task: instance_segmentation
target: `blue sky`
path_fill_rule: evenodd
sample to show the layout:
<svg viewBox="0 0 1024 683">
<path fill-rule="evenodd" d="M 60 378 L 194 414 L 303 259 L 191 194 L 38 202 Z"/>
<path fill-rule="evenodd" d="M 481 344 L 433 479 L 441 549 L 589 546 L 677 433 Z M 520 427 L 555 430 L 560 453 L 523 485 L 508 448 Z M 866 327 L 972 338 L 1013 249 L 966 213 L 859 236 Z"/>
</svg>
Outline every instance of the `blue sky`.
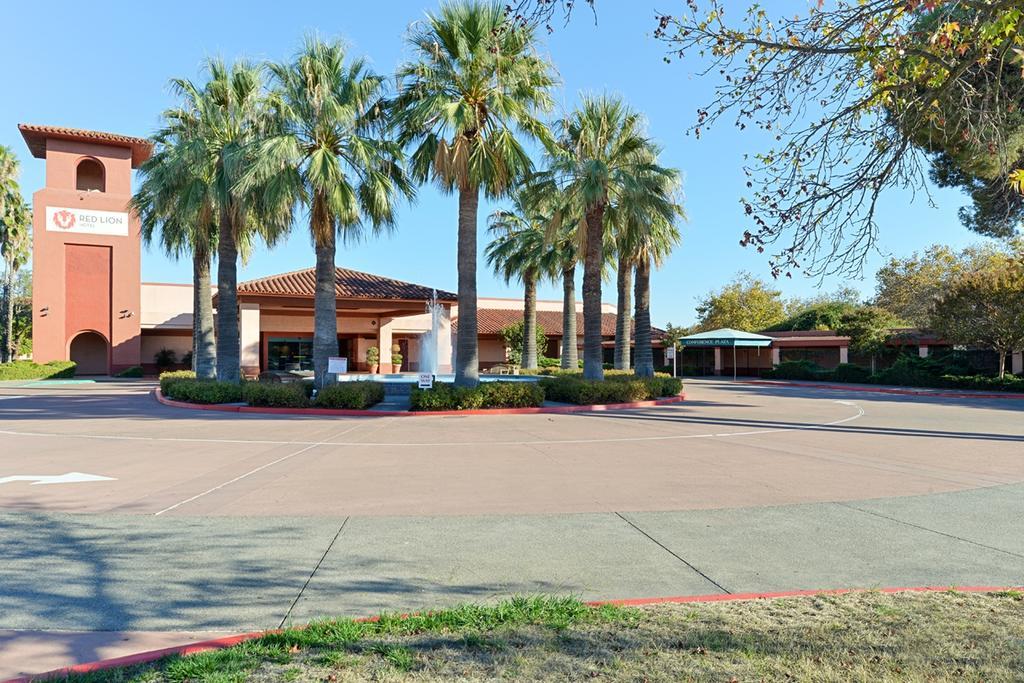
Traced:
<svg viewBox="0 0 1024 683">
<path fill-rule="evenodd" d="M 421 1 L 389 0 L 374 3 L 337 0 L 283 2 L 258 0 L 243 4 L 179 0 L 174 3 L 41 1 L 3 3 L 0 18 L 5 37 L 0 43 L 0 63 L 4 64 L 5 97 L 0 102 L 0 144 L 12 147 L 22 160 L 22 187 L 27 196 L 43 184 L 43 161 L 30 158 L 15 125 L 21 122 L 69 126 L 145 136 L 158 127 L 160 111 L 173 103 L 166 83 L 172 77 L 199 78 L 202 59 L 209 56 L 281 60 L 291 55 L 307 32 L 345 39 L 354 53 L 368 56 L 377 71 L 388 74 L 407 55 L 403 39 L 408 26 L 437 5 Z M 743 153 L 764 149 L 755 134 L 741 134 L 726 124 L 697 140 L 684 134 L 698 107 L 707 104 L 712 83 L 695 75 L 698 62 L 663 63 L 661 46 L 650 37 L 654 13 L 639 2 L 600 1 L 596 27 L 590 14 L 581 11 L 571 24 L 544 38 L 544 50 L 554 62 L 563 84 L 556 96 L 559 110 L 571 109 L 579 92 L 614 92 L 648 116 L 651 135 L 665 146 L 663 161 L 684 171 L 688 222 L 683 226 L 684 242 L 653 278 L 653 317 L 655 324 L 693 322 L 695 301 L 710 289 L 720 287 L 742 269 L 770 279 L 766 258 L 737 244 L 746 226 L 738 200 L 746 190 L 741 170 Z M 456 199 L 424 185 L 415 204 L 402 209 L 396 233 L 339 249 L 338 264 L 450 290 L 456 289 L 455 251 Z M 955 213 L 966 199 L 955 191 L 936 191 L 937 208 L 930 208 L 922 196 L 894 193 L 886 197 L 879 212 L 881 254 L 872 254 L 861 281 L 833 278 L 821 285 L 826 291 L 850 284 L 868 296 L 874 291 L 874 272 L 889 254 L 904 255 L 937 242 L 959 247 L 979 239 L 961 226 Z M 314 260 L 305 224 L 299 223 L 286 244 L 256 253 L 239 273 L 244 279 L 311 266 Z M 188 282 L 191 274 L 189 263 L 172 261 L 153 249 L 143 251 L 143 280 Z M 481 257 L 479 288 L 481 296 L 520 296 L 515 283 L 510 287 L 487 270 Z M 777 283 L 786 296 L 810 296 L 818 291 L 819 281 L 795 276 Z M 545 284 L 540 296 L 557 299 L 561 290 Z M 495 205 L 481 202 L 481 228 Z M 614 284 L 605 285 L 605 301 L 614 301 Z"/>
</svg>

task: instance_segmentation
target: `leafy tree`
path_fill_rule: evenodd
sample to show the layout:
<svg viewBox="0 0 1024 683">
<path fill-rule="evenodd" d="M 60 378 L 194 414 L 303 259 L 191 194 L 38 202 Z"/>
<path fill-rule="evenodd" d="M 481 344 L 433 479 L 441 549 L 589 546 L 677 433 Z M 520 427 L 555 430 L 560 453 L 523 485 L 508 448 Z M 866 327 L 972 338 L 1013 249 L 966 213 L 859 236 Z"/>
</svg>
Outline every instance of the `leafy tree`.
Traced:
<svg viewBox="0 0 1024 683">
<path fill-rule="evenodd" d="M 393 226 L 397 199 L 415 193 L 404 172 L 401 146 L 387 136 L 382 101 L 386 79 L 369 71 L 363 59 L 348 60 L 343 44 L 310 38 L 291 62 L 269 65 L 273 85 L 268 100 L 271 121 L 269 133 L 254 145 L 252 164 L 242 186 L 254 189 L 264 186 L 264 200 L 269 207 L 278 207 L 288 225 L 297 206 L 308 209 L 310 234 L 316 251 L 313 358 L 315 385 L 321 389 L 328 381 L 328 359 L 337 353 L 336 250 L 338 233 L 348 240 L 358 238 L 360 228 L 369 225 L 375 230 Z"/>
<path fill-rule="evenodd" d="M 582 215 L 584 229 L 580 231 L 579 241 L 583 255 L 584 378 L 603 379 L 601 325 L 601 278 L 605 262 L 606 210 L 615 206 L 624 213 L 633 209 L 621 200 L 627 193 L 635 197 L 644 197 L 643 210 L 648 215 L 656 214 L 669 221 L 674 219 L 675 205 L 668 191 L 678 172 L 658 165 L 656 146 L 645 136 L 643 118 L 617 97 L 605 96 L 584 96 L 576 109 L 558 122 L 558 144 L 549 149 L 548 167 L 536 175 L 535 184 L 550 196 L 560 197 L 560 202 L 553 214 L 552 229 L 557 230 L 567 221 Z"/>
<path fill-rule="evenodd" d="M 745 331 L 754 331 L 767 329 L 784 320 L 785 312 L 781 291 L 773 288 L 763 280 L 753 277 L 750 273 L 742 272 L 731 283 L 717 291 L 710 292 L 697 304 L 698 330 L 704 331 L 722 328 L 730 328 Z"/>
<path fill-rule="evenodd" d="M 520 321 L 502 328 L 500 335 L 508 351 L 508 358 L 510 363 L 524 367 L 532 367 L 523 365 L 525 330 L 524 322 Z M 542 326 L 537 325 L 533 341 L 536 348 L 546 348 L 547 338 Z"/>
<path fill-rule="evenodd" d="M 537 281 L 542 278 L 553 278 L 560 265 L 557 252 L 550 248 L 545 237 L 546 228 L 550 218 L 527 206 L 520 195 L 516 193 L 512 210 L 497 210 L 489 218 L 490 230 L 495 236 L 485 251 L 487 262 L 507 283 L 514 279 L 520 279 L 524 286 L 524 313 L 522 337 L 526 340 L 521 352 L 520 366 L 527 368 L 536 368 L 538 364 L 537 327 Z"/>
<path fill-rule="evenodd" d="M 14 331 L 15 321 L 15 287 L 19 270 L 30 258 L 32 213 L 24 202 L 17 181 L 19 166 L 17 158 L 9 148 L 0 146 L 0 255 L 4 263 L 4 275 L 2 305 L 3 325 L 3 334 L 0 345 L 0 362 L 12 361 L 18 348 Z"/>
<path fill-rule="evenodd" d="M 794 313 L 781 322 L 771 326 L 768 330 L 773 331 L 808 330 L 835 330 L 840 326 L 844 316 L 858 308 L 857 304 L 844 301 L 825 301 L 818 303 L 813 303 L 801 307 Z"/>
<path fill-rule="evenodd" d="M 153 138 L 154 152 L 139 170 L 141 181 L 132 200 L 132 207 L 140 217 L 142 236 L 148 245 L 156 240 L 165 252 L 175 259 L 185 255 L 191 255 L 193 276 L 193 368 L 200 379 L 213 379 L 216 375 L 216 349 L 211 282 L 211 259 L 217 242 L 218 228 L 217 196 L 213 180 L 213 165 L 196 163 L 192 152 L 203 142 L 199 139 L 201 123 L 197 111 L 184 108 L 175 108 L 163 113 L 163 126 Z"/>
<path fill-rule="evenodd" d="M 478 205 L 480 192 L 491 198 L 504 197 L 533 167 L 523 143 L 523 138 L 548 139 L 547 129 L 536 115 L 552 107 L 550 90 L 556 81 L 550 64 L 537 53 L 533 26 L 508 23 L 500 3 L 467 0 L 443 5 L 437 13 L 428 14 L 424 22 L 417 22 L 408 39 L 416 60 L 401 66 L 398 71 L 399 92 L 395 102 L 395 119 L 402 143 L 412 147 L 411 170 L 416 180 L 434 179 L 445 192 L 458 192 L 458 300 L 460 327 L 456 344 L 455 383 L 467 387 L 478 383 L 477 296 L 476 282 Z"/>
<path fill-rule="evenodd" d="M 920 328 L 927 328 L 930 323 L 932 309 L 950 285 L 960 274 L 983 268 L 998 252 L 998 248 L 991 245 L 973 246 L 957 252 L 944 245 L 933 245 L 923 252 L 901 259 L 893 258 L 876 273 L 877 285 L 874 304 L 888 310 L 901 320 Z"/>
<path fill-rule="evenodd" d="M 871 370 L 874 374 L 876 365 L 876 356 L 886 348 L 886 343 L 892 337 L 893 329 L 899 326 L 900 322 L 890 311 L 876 306 L 860 306 L 844 314 L 835 329 L 838 334 L 850 337 L 850 350 L 857 354 L 870 356 Z"/>
<path fill-rule="evenodd" d="M 1016 349 L 1024 348 L 1024 252 L 1018 244 L 1017 253 L 996 259 L 985 269 L 964 273 L 955 278 L 949 289 L 936 304 L 932 318 L 932 327 L 947 340 L 956 344 L 984 346 L 993 350 L 999 355 L 999 378 L 1004 377 L 1006 355 Z"/>
</svg>

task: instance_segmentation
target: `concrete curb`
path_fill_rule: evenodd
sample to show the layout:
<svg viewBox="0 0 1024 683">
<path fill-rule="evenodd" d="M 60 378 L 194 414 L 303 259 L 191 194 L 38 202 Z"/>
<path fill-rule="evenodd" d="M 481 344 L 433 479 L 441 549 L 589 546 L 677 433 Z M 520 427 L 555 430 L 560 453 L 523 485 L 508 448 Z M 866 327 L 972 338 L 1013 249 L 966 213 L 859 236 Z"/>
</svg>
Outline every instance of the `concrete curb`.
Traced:
<svg viewBox="0 0 1024 683">
<path fill-rule="evenodd" d="M 952 591 L 970 593 L 1024 590 L 1024 587 L 988 586 L 918 586 L 914 587 L 889 587 L 873 589 L 859 588 L 787 591 L 763 593 L 723 594 L 589 601 L 584 604 L 594 607 L 606 605 L 625 606 L 638 606 L 660 604 L 763 600 L 821 595 L 838 595 L 865 592 L 879 592 L 888 594 L 906 592 L 939 592 Z M 270 634 L 279 633 L 280 629 L 263 630 L 208 640 L 181 646 L 170 647 L 65 667 L 37 674 L 10 679 L 1 683 L 24 683 L 73 674 L 86 674 L 116 668 L 150 663 L 171 655 L 186 655 L 227 648 Z M 368 617 L 355 620 L 365 622 L 374 621 L 378 617 Z M 403 614 L 403 618 L 411 615 Z"/>
<path fill-rule="evenodd" d="M 923 397 L 948 398 L 987 398 L 1009 400 L 1024 400 L 1024 393 L 1003 393 L 997 392 L 985 393 L 965 391 L 967 392 L 889 387 L 869 387 L 856 385 L 838 384 L 822 384 L 807 382 L 780 380 L 740 380 L 745 384 L 765 386 L 811 388 L 869 393 L 877 393 Z"/>
<path fill-rule="evenodd" d="M 302 408 L 284 408 L 254 407 L 243 405 L 194 404 L 165 398 L 157 387 L 152 393 L 157 401 L 167 406 L 194 410 L 253 414 L 362 417 L 408 417 L 496 415 L 564 414 L 590 412 L 600 412 L 658 407 L 683 402 L 686 396 L 684 392 L 676 396 L 656 400 L 627 403 L 516 408 L 505 408 L 452 411 L 402 411 Z"/>
</svg>

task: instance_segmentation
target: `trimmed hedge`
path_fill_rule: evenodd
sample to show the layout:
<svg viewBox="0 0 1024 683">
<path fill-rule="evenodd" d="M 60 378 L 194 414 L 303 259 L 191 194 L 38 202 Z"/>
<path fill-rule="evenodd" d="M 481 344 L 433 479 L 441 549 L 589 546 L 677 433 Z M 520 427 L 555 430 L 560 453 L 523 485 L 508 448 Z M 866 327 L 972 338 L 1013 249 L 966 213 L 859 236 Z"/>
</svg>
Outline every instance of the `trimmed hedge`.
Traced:
<svg viewBox="0 0 1024 683">
<path fill-rule="evenodd" d="M 598 404 L 627 403 L 650 400 L 678 395 L 682 390 L 682 381 L 668 376 L 658 376 L 651 378 L 639 378 L 634 375 L 617 374 L 610 377 L 604 381 L 588 380 L 573 376 L 550 377 L 540 381 L 547 400 L 583 405 Z"/>
<path fill-rule="evenodd" d="M 31 361 L 19 361 L 0 364 L 0 380 L 64 379 L 74 378 L 77 363 L 70 361 L 52 361 L 41 365 Z"/>
<path fill-rule="evenodd" d="M 447 384 L 436 384 L 432 389 L 421 389 L 413 387 L 410 396 L 411 410 L 418 411 L 466 410 L 494 408 L 540 407 L 546 398 L 542 388 L 535 382 L 498 381 L 481 383 L 476 387 L 458 387 Z"/>
<path fill-rule="evenodd" d="M 166 396 L 171 399 L 201 404 L 239 403 L 243 401 L 243 385 L 236 383 L 211 380 L 198 380 L 194 378 L 178 378 L 168 382 L 161 380 L 161 391 Z"/>
<path fill-rule="evenodd" d="M 140 366 L 132 366 L 119 372 L 116 376 L 122 378 L 139 378 L 143 377 L 143 368 Z"/>
<path fill-rule="evenodd" d="M 161 393 L 167 396 L 171 385 L 180 380 L 195 380 L 196 376 L 195 372 L 190 370 L 183 370 L 181 371 L 174 371 L 164 372 L 159 375 L 159 380 Z"/>
<path fill-rule="evenodd" d="M 315 407 L 337 409 L 355 409 L 360 410 L 370 408 L 384 399 L 385 391 L 383 384 L 375 381 L 355 381 L 351 382 L 341 382 L 324 388 L 318 391 L 314 404 Z"/>
<path fill-rule="evenodd" d="M 286 408 L 305 408 L 310 406 L 310 401 L 305 384 L 309 384 L 311 389 L 312 384 L 304 382 L 286 383 L 288 384 L 274 383 L 246 382 L 242 386 L 242 399 L 251 406 Z"/>
</svg>

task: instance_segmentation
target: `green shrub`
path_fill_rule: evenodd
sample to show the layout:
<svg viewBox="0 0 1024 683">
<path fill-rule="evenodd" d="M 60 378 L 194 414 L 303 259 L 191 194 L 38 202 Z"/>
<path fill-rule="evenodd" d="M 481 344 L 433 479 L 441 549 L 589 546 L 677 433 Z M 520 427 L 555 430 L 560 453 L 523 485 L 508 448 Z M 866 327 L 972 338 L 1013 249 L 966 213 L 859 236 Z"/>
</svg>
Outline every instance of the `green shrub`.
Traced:
<svg viewBox="0 0 1024 683">
<path fill-rule="evenodd" d="M 899 356 L 890 367 L 873 375 L 870 381 L 874 383 L 916 387 L 939 387 L 948 386 L 942 377 L 945 372 L 945 367 L 942 363 L 932 359 L 903 354 Z"/>
<path fill-rule="evenodd" d="M 556 358 L 549 358 L 545 356 L 540 356 L 538 360 L 538 368 L 559 368 L 561 363 L 560 359 Z"/>
<path fill-rule="evenodd" d="M 167 395 L 170 386 L 174 383 L 181 380 L 192 380 L 196 379 L 196 375 L 194 371 L 188 370 L 174 371 L 164 372 L 159 375 L 160 389 L 162 394 Z"/>
<path fill-rule="evenodd" d="M 971 376 L 945 375 L 940 378 L 944 387 L 961 389 L 980 390 L 1024 392 L 1024 377 L 1007 375 L 1002 378 L 979 375 Z"/>
<path fill-rule="evenodd" d="M 385 392 L 383 384 L 375 381 L 353 381 L 351 382 L 341 382 L 325 387 L 319 391 L 313 403 L 314 407 L 337 409 L 367 409 L 378 403 L 384 399 Z"/>
<path fill-rule="evenodd" d="M 121 371 L 115 376 L 125 378 L 141 378 L 143 375 L 143 370 L 141 366 L 132 366 Z"/>
<path fill-rule="evenodd" d="M 41 365 L 31 361 L 14 361 L 8 363 L 0 364 L 0 380 L 64 379 L 71 378 L 75 376 L 76 363 L 69 361 L 52 361 Z"/>
<path fill-rule="evenodd" d="M 835 369 L 827 373 L 827 379 L 838 382 L 862 383 L 866 383 L 870 381 L 871 374 L 870 370 L 858 365 L 847 363 L 843 363 L 838 365 Z"/>
<path fill-rule="evenodd" d="M 822 374 L 827 371 L 811 361 L 802 360 L 797 361 L 783 361 L 772 369 L 762 372 L 763 377 L 776 379 L 799 380 L 817 380 L 822 379 Z"/>
<path fill-rule="evenodd" d="M 419 411 L 452 410 L 466 410 L 492 408 L 509 408 L 536 407 L 542 405 L 545 397 L 542 388 L 535 382 L 498 381 L 482 383 L 476 387 L 458 387 L 448 384 L 437 384 L 431 389 L 420 389 L 414 386 L 410 397 L 412 410 Z"/>
<path fill-rule="evenodd" d="M 162 348 L 154 355 L 154 361 L 158 368 L 166 368 L 175 365 L 177 362 L 176 352 L 172 349 Z"/>
<path fill-rule="evenodd" d="M 583 405 L 621 403 L 628 403 L 678 395 L 682 390 L 682 381 L 668 376 L 657 376 L 653 378 L 639 378 L 633 375 L 616 374 L 603 381 L 595 380 L 587 380 L 573 376 L 560 376 L 546 378 L 540 382 L 547 400 Z"/>
<path fill-rule="evenodd" d="M 243 400 L 251 406 L 290 408 L 304 408 L 309 406 L 310 402 L 305 387 L 306 382 L 280 383 L 273 383 L 247 382 L 243 384 L 242 393 Z"/>
<path fill-rule="evenodd" d="M 238 403 L 243 401 L 243 388 L 241 384 L 230 382 L 223 382 L 211 380 L 199 380 L 192 378 L 180 378 L 166 383 L 166 396 L 171 399 L 201 404 L 211 404 Z"/>
</svg>

